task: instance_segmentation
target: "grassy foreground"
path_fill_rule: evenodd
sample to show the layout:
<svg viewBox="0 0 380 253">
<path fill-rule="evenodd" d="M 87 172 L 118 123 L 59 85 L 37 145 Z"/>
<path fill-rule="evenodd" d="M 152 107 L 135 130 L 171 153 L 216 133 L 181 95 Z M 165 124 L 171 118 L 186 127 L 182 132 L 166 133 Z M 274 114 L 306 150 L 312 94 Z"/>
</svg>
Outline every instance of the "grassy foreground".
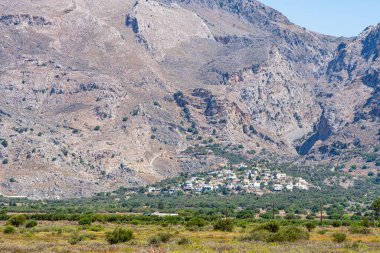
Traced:
<svg viewBox="0 0 380 253">
<path fill-rule="evenodd" d="M 78 222 L 62 221 L 39 221 L 38 226 L 31 228 L 20 227 L 9 233 L 3 233 L 6 226 L 5 222 L 0 223 L 3 230 L 0 234 L 0 252 L 18 253 L 25 252 L 99 252 L 109 253 L 120 252 L 236 252 L 317 252 L 380 252 L 380 228 L 371 228 L 369 234 L 354 234 L 350 232 L 349 227 L 317 227 L 311 231 L 309 239 L 295 242 L 263 242 L 251 240 L 242 240 L 250 234 L 252 227 L 235 227 L 232 232 L 215 231 L 210 224 L 202 228 L 192 229 L 182 225 L 170 225 L 166 226 L 154 225 L 139 225 L 104 223 L 96 223 L 86 226 L 78 225 Z M 127 242 L 114 244 L 107 243 L 106 233 L 117 227 L 133 230 L 133 239 Z M 333 241 L 333 233 L 343 233 L 347 235 L 346 241 L 339 243 Z"/>
</svg>

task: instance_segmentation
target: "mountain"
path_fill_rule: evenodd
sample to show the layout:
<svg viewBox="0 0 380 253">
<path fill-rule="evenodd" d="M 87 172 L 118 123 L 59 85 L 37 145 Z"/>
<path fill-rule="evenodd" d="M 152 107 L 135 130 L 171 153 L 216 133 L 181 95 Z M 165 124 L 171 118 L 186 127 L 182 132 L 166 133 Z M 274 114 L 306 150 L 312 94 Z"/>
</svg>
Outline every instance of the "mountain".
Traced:
<svg viewBox="0 0 380 253">
<path fill-rule="evenodd" d="M 309 31 L 292 23 L 279 12 L 254 0 L 208 1 L 199 0 L 177 1 L 67 0 L 15 1 L 5 0 L 1 2 L 0 25 L 0 127 L 1 191 L 4 195 L 20 195 L 36 199 L 90 196 L 97 192 L 110 191 L 122 186 L 140 186 L 182 173 L 214 169 L 233 161 L 274 154 L 282 159 L 320 162 L 340 161 L 344 149 L 357 149 L 368 150 L 380 141 L 376 135 L 379 128 L 379 26 L 370 27 L 356 38 L 338 38 Z"/>
</svg>

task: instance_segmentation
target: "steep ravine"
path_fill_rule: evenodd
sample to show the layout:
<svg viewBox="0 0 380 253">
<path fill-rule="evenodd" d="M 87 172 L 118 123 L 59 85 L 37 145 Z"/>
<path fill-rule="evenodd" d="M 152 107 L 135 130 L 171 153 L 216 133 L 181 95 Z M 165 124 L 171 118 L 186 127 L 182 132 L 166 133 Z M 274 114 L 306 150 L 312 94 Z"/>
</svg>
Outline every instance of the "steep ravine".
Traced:
<svg viewBox="0 0 380 253">
<path fill-rule="evenodd" d="M 297 152 L 301 155 L 307 155 L 309 152 L 313 147 L 318 140 L 323 141 L 327 140 L 332 133 L 331 125 L 330 127 L 328 121 L 325 117 L 323 113 L 318 124 L 316 127 L 316 130 L 314 134 L 305 141 L 301 145 L 297 147 Z"/>
</svg>

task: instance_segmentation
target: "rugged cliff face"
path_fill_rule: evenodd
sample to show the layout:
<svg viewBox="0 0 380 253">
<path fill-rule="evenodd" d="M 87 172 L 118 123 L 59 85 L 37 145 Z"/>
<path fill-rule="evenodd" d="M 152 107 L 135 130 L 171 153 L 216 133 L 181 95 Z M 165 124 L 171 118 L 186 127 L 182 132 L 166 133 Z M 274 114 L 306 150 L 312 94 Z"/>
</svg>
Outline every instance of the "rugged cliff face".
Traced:
<svg viewBox="0 0 380 253">
<path fill-rule="evenodd" d="M 380 41 L 380 23 L 379 25 L 369 27 L 361 34 L 350 43 L 347 44 L 343 43 L 339 45 L 335 59 L 329 64 L 327 72 L 330 84 L 344 85 L 350 88 L 357 86 L 366 91 L 366 99 L 362 99 L 361 104 L 356 104 L 355 121 L 359 121 L 361 119 L 371 119 L 375 120 L 379 117 L 378 110 L 378 94 L 380 82 L 380 63 L 379 59 Z"/>
<path fill-rule="evenodd" d="M 340 44 L 337 48 L 334 58 L 328 65 L 326 73 L 327 83 L 320 88 L 319 99 L 326 112 L 325 114 L 328 121 L 328 126 L 333 130 L 325 143 L 321 143 L 318 147 L 322 153 L 328 153 L 334 150 L 337 143 L 343 143 L 343 146 L 354 148 L 374 145 L 379 143 L 378 133 L 379 127 L 379 68 L 380 29 L 380 25 L 368 27 L 362 34 L 350 41 Z"/>
<path fill-rule="evenodd" d="M 331 152 L 338 143 L 367 147 L 379 141 L 375 137 L 379 126 L 379 26 L 369 28 L 355 39 L 336 38 L 315 33 L 293 24 L 280 13 L 256 1 L 207 1 L 199 0 L 183 1 L 65 0 L 17 1 L 6 0 L 1 3 L 0 26 L 0 130 L 1 193 L 8 195 L 24 195 L 34 198 L 55 198 L 87 196 L 96 192 L 112 190 L 122 186 L 139 186 L 185 171 L 207 170 L 228 163 L 216 151 L 206 154 L 200 151 L 190 155 L 186 150 L 195 150 L 208 142 L 225 148 L 242 144 L 241 156 L 249 150 L 265 150 L 282 156 L 320 160 L 331 157 Z"/>
</svg>

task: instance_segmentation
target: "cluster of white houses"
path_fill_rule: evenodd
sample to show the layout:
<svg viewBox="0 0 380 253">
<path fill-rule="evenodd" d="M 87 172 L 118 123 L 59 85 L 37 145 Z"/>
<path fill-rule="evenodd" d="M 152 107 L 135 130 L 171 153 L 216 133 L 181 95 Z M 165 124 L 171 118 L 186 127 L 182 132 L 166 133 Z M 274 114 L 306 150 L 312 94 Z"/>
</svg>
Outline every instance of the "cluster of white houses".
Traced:
<svg viewBox="0 0 380 253">
<path fill-rule="evenodd" d="M 270 192 L 292 191 L 293 189 L 308 190 L 311 186 L 307 181 L 299 177 L 294 178 L 278 171 L 272 171 L 268 169 L 258 167 L 248 168 L 245 164 L 241 164 L 231 169 L 226 169 L 210 172 L 204 176 L 196 176 L 189 178 L 185 181 L 171 187 L 165 191 L 171 194 L 181 191 L 188 193 L 199 193 L 211 191 L 216 191 L 226 189 L 233 193 L 245 192 L 259 195 Z M 160 188 L 154 187 L 148 187 L 148 193 L 158 193 L 164 191 Z"/>
</svg>

